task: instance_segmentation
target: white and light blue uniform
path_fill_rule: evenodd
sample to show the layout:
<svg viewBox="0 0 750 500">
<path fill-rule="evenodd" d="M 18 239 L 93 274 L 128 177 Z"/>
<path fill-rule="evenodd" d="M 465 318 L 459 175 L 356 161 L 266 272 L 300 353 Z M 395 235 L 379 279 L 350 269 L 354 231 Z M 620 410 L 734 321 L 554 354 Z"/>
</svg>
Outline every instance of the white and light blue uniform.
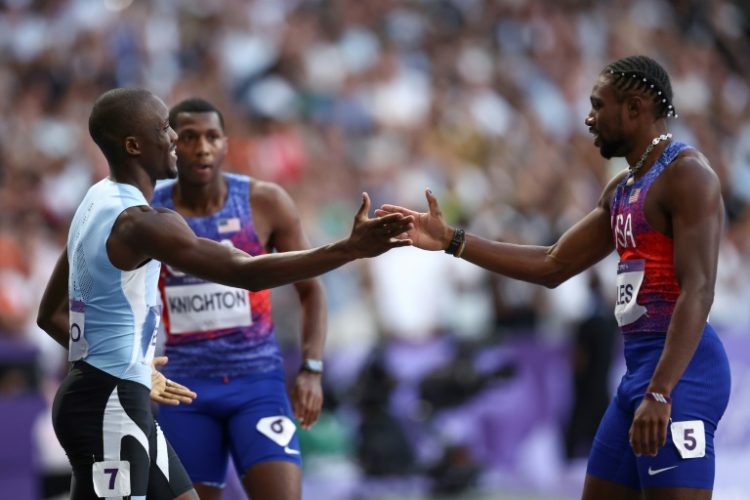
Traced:
<svg viewBox="0 0 750 500">
<path fill-rule="evenodd" d="M 108 256 L 107 243 L 116 220 L 128 207 L 149 205 L 141 191 L 134 186 L 105 179 L 91 187 L 75 213 L 68 239 L 70 319 L 69 360 L 75 363 L 58 390 L 52 408 L 53 428 L 70 461 L 73 471 L 71 500 L 95 498 L 171 499 L 191 489 L 192 485 L 187 473 L 153 417 L 150 398 L 152 359 L 161 306 L 158 296 L 159 262 L 149 260 L 135 270 L 123 271 L 114 266 Z"/>
<path fill-rule="evenodd" d="M 150 260 L 137 269 L 130 271 L 119 270 L 110 262 L 106 246 L 114 222 L 125 209 L 148 204 L 142 192 L 134 186 L 103 179 L 89 190 L 73 219 L 67 244 L 70 267 L 69 284 L 71 331 L 69 346 L 69 361 L 81 360 L 118 378 L 137 382 L 151 388 L 151 369 L 158 324 L 161 317 L 161 302 L 158 295 L 159 261 Z"/>
</svg>

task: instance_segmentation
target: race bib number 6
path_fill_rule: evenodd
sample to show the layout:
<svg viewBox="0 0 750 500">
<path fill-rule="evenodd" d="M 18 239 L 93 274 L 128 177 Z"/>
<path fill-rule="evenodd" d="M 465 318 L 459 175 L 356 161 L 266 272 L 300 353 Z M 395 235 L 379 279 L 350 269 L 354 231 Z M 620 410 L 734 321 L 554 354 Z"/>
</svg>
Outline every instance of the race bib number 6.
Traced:
<svg viewBox="0 0 750 500">
<path fill-rule="evenodd" d="M 615 317 L 620 327 L 633 323 L 646 313 L 647 309 L 637 303 L 637 297 L 644 279 L 645 263 L 643 260 L 630 260 L 628 261 L 620 262 L 618 266 L 617 285 L 615 312 Z"/>
</svg>

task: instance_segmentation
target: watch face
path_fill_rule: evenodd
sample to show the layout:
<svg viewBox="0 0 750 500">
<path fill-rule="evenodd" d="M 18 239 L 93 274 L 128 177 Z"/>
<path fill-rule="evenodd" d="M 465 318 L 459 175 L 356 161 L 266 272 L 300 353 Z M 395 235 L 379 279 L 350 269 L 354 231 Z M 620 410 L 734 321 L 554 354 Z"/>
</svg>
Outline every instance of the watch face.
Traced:
<svg viewBox="0 0 750 500">
<path fill-rule="evenodd" d="M 323 361 L 315 359 L 305 359 L 303 364 L 303 368 L 310 371 L 315 372 L 321 373 L 323 370 Z"/>
</svg>

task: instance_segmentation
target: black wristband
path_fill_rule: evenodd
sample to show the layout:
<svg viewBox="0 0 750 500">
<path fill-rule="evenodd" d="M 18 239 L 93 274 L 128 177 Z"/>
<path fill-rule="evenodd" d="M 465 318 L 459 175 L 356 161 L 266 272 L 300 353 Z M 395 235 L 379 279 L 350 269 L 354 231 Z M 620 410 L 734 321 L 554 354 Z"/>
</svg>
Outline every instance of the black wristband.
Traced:
<svg viewBox="0 0 750 500">
<path fill-rule="evenodd" d="M 464 229 L 456 228 L 454 232 L 453 236 L 448 246 L 444 251 L 449 254 L 455 255 L 461 245 L 464 241 L 465 237 L 465 233 Z"/>
</svg>

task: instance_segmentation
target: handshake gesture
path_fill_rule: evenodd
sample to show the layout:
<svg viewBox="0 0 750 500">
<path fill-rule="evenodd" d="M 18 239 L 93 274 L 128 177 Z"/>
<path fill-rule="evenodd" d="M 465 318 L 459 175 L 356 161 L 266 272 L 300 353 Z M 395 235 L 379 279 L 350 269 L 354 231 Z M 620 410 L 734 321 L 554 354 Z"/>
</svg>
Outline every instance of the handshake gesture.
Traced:
<svg viewBox="0 0 750 500">
<path fill-rule="evenodd" d="M 428 188 L 425 192 L 429 209 L 428 213 L 421 213 L 396 205 L 385 204 L 375 211 L 375 215 L 383 218 L 400 215 L 412 221 L 407 230 L 397 235 L 396 239 L 424 250 L 444 250 L 449 246 L 455 230 L 447 225 L 444 220 L 437 200 Z"/>
<path fill-rule="evenodd" d="M 367 193 L 363 193 L 361 205 L 355 216 L 352 232 L 346 241 L 347 247 L 353 257 L 357 258 L 374 257 L 394 248 L 412 245 L 410 237 L 414 230 L 415 213 L 405 209 L 388 211 L 378 210 L 375 218 L 369 218 L 368 214 L 370 209 L 371 202 Z"/>
</svg>

